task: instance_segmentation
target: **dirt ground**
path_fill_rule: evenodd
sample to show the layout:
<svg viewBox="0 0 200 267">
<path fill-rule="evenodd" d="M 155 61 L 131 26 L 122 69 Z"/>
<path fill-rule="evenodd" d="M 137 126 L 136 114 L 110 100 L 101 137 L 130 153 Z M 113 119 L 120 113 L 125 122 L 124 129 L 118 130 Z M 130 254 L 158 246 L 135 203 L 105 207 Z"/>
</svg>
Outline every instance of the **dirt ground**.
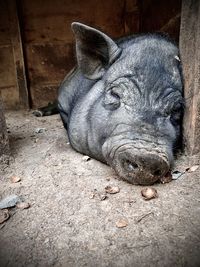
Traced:
<svg viewBox="0 0 200 267">
<path fill-rule="evenodd" d="M 178 179 L 166 184 L 154 184 L 158 192 L 158 197 L 149 201 L 143 199 L 140 192 L 143 187 L 131 185 L 118 179 L 111 168 L 93 159 L 86 161 L 84 157 L 72 149 L 69 144 L 60 119 L 58 115 L 42 118 L 36 118 L 29 112 L 8 112 L 6 116 L 9 133 L 12 158 L 9 168 L 1 168 L 0 181 L 0 199 L 12 194 L 20 196 L 23 200 L 30 203 L 30 209 L 9 208 L 10 218 L 0 226 L 0 267 L 43 266 L 67 267 L 74 266 L 100 266 L 163 267 L 179 266 L 184 267 L 200 267 L 200 168 L 193 172 L 187 172 Z M 183 157 L 176 162 L 177 169 L 181 170 L 199 163 L 197 158 Z M 120 187 L 120 192 L 116 194 L 108 194 L 105 200 L 104 188 L 109 185 Z M 127 222 L 127 227 L 119 228 L 115 225 L 121 218 Z M 14 174 L 22 179 L 19 183 L 11 183 L 10 179 Z M 41 133 L 36 133 L 37 128 L 44 128 Z"/>
</svg>

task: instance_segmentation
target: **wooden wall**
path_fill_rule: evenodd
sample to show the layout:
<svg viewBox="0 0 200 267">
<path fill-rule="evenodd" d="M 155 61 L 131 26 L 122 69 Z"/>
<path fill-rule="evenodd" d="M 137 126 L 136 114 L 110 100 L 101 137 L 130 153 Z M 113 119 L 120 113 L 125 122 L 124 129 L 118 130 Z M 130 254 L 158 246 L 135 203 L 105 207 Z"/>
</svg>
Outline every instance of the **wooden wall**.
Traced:
<svg viewBox="0 0 200 267">
<path fill-rule="evenodd" d="M 99 27 L 114 37 L 121 36 L 125 34 L 124 23 L 124 0 L 114 0 L 98 1 L 90 0 L 86 1 L 74 0 L 61 0 L 56 2 L 55 0 L 34 0 L 36 1 L 21 0 L 20 2 L 23 31 L 24 50 L 26 55 L 27 69 L 31 98 L 33 107 L 45 105 L 48 101 L 52 101 L 56 98 L 57 89 L 59 84 L 66 74 L 75 64 L 74 49 L 74 40 L 70 26 L 73 21 L 78 21 Z M 128 25 L 125 31 L 130 32 Z M 135 26 L 134 30 L 137 30 Z"/>
<path fill-rule="evenodd" d="M 1 97 L 1 92 L 0 94 L 0 166 L 6 164 L 8 164 L 9 160 L 9 144 L 7 130 L 6 123 L 4 115 L 3 105 Z"/>
<path fill-rule="evenodd" d="M 25 70 L 23 52 L 22 48 L 21 31 L 19 23 L 16 1 L 12 0 L 0 0 L 0 88 L 2 96 L 5 106 L 11 108 L 16 109 L 21 107 L 25 108 L 29 107 L 28 93 L 27 86 L 27 78 L 25 74 Z"/>
<path fill-rule="evenodd" d="M 2 97 L 6 106 L 8 106 L 14 108 L 19 106 L 19 93 L 16 82 L 16 77 L 14 59 L 13 49 L 12 42 L 12 38 L 10 32 L 10 23 L 9 10 L 8 5 L 6 0 L 4 1 L 1 0 L 0 3 L 0 85 Z"/>
<path fill-rule="evenodd" d="M 140 1 L 141 8 L 140 9 L 140 14 L 141 18 L 140 23 L 140 31 L 145 32 L 153 32 L 158 31 L 168 33 L 178 44 L 179 40 L 180 25 L 181 13 L 181 0 L 169 0 L 165 1 L 161 0 L 142 0 L 144 1 Z"/>
<path fill-rule="evenodd" d="M 185 88 L 185 94 L 186 104 L 184 120 L 184 135 L 187 151 L 192 154 L 200 153 L 200 0 L 196 1 L 190 0 L 183 0 L 181 17 L 182 16 L 181 22 L 180 43 L 180 48 L 181 56 L 183 67 L 184 80 Z"/>
<path fill-rule="evenodd" d="M 29 106 L 33 108 L 45 105 L 56 98 L 58 86 L 65 75 L 75 64 L 74 47 L 74 39 L 70 28 L 71 22 L 76 21 L 82 22 L 101 29 L 114 38 L 133 33 L 155 31 L 165 31 L 178 41 L 180 21 L 181 0 L 171 1 L 159 0 L 89 0 L 85 1 L 77 0 L 36 0 L 32 1 L 28 0 L 0 0 L 0 88 L 3 100 L 7 108 L 17 108 Z"/>
</svg>

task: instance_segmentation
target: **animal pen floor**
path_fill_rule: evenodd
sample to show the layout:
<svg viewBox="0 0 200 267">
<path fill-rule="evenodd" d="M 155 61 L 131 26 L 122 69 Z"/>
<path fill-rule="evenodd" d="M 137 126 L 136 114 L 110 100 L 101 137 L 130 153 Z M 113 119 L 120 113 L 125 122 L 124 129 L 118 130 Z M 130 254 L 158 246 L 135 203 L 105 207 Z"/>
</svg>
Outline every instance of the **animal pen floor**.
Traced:
<svg viewBox="0 0 200 267">
<path fill-rule="evenodd" d="M 58 115 L 40 118 L 35 117 L 29 112 L 7 112 L 6 117 L 9 130 L 10 144 L 12 159 L 9 167 L 1 170 L 0 183 L 0 199 L 15 193 L 30 204 L 30 208 L 22 210 L 16 207 L 8 209 L 11 217 L 0 226 L 0 266 L 14 267 L 31 266 L 79 267 L 84 266 L 113 266 L 149 267 L 200 266 L 200 168 L 193 172 L 186 172 L 180 178 L 169 183 L 154 185 L 158 192 L 158 197 L 146 202 L 141 195 L 142 186 L 135 186 L 119 180 L 111 168 L 93 159 L 88 160 L 70 147 L 60 119 Z M 177 161 L 177 169 L 182 171 L 191 166 L 198 163 L 197 159 L 183 157 Z M 108 194 L 105 200 L 105 187 L 109 185 L 120 187 L 120 192 L 116 194 Z M 122 219 L 126 220 L 127 226 L 122 228 L 117 227 L 116 223 Z M 14 175 L 22 179 L 17 183 L 11 183 L 10 178 Z"/>
</svg>

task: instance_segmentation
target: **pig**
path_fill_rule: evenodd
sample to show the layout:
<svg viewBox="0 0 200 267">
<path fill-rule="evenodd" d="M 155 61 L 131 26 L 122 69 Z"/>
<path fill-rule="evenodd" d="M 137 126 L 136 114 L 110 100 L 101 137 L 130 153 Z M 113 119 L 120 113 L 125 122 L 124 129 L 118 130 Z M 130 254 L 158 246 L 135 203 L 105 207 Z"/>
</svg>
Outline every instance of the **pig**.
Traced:
<svg viewBox="0 0 200 267">
<path fill-rule="evenodd" d="M 58 108 L 65 128 L 66 128 L 71 146 L 77 151 L 90 157 L 94 158 L 111 166 L 121 178 L 133 184 L 150 185 L 165 176 L 173 165 L 174 155 L 181 142 L 181 124 L 184 108 L 183 81 L 178 47 L 167 37 L 160 34 L 146 34 L 124 37 L 114 40 L 99 30 L 75 21 L 71 26 L 76 42 L 76 50 L 77 66 L 66 76 L 59 89 L 58 102 Z"/>
</svg>

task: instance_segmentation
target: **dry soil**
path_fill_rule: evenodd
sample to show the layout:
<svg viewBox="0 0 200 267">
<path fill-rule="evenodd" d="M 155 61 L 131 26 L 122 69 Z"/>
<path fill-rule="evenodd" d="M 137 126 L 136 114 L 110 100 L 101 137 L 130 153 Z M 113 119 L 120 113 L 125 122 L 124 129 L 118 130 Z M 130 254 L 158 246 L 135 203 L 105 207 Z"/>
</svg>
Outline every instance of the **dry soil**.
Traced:
<svg viewBox="0 0 200 267">
<path fill-rule="evenodd" d="M 73 267 L 90 266 L 119 267 L 124 266 L 139 267 L 200 267 L 200 168 L 193 172 L 187 172 L 178 179 L 166 184 L 155 184 L 159 197 L 146 202 L 141 196 L 142 186 L 135 186 L 119 180 L 111 168 L 93 159 L 89 160 L 73 150 L 68 143 L 66 134 L 58 115 L 42 118 L 35 118 L 31 112 L 13 112 L 6 113 L 12 157 L 9 167 L 1 168 L 0 181 L 0 199 L 12 194 L 17 194 L 25 201 L 30 203 L 30 208 L 22 210 L 16 207 L 9 209 L 10 219 L 0 225 L 0 267 L 37 266 Z M 183 156 L 176 163 L 176 169 L 183 170 L 188 167 L 199 163 L 197 157 L 192 158 Z M 120 193 L 105 195 L 105 187 L 110 185 L 120 187 Z M 10 178 L 14 175 L 20 177 L 22 181 L 12 184 Z M 126 226 L 118 229 L 120 219 Z M 39 134 L 37 128 L 44 128 Z"/>
</svg>

